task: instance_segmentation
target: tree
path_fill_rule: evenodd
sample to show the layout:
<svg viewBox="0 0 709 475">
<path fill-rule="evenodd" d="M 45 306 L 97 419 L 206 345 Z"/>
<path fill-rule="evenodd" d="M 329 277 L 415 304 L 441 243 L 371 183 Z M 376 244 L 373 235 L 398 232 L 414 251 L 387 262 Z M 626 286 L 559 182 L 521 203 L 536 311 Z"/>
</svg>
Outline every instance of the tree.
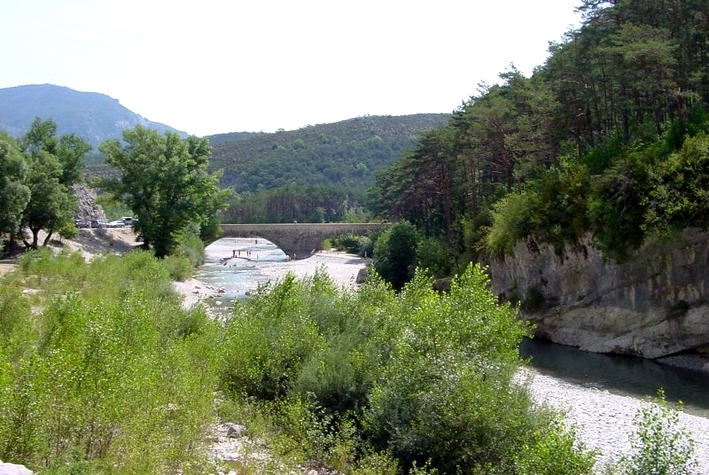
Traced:
<svg viewBox="0 0 709 475">
<path fill-rule="evenodd" d="M 34 155 L 44 151 L 58 158 L 62 168 L 60 182 L 68 187 L 81 181 L 83 173 L 83 161 L 86 155 L 92 148 L 84 139 L 74 134 L 67 134 L 57 137 L 57 125 L 52 119 L 43 121 L 39 118 L 35 118 L 30 128 L 21 141 L 22 147 L 25 152 Z"/>
<path fill-rule="evenodd" d="M 30 199 L 24 211 L 22 225 L 28 227 L 32 233 L 32 243 L 25 241 L 27 247 L 38 248 L 38 232 L 43 229 L 47 232 L 43 245 L 48 243 L 54 232 L 58 231 L 63 235 L 69 237 L 76 231 L 73 221 L 76 202 L 70 187 L 81 179 L 83 158 L 91 148 L 84 140 L 74 135 L 66 135 L 56 138 L 57 125 L 51 120 L 43 121 L 36 117 L 29 130 L 21 140 L 22 149 L 25 153 L 29 166 L 27 184 L 30 190 Z"/>
<path fill-rule="evenodd" d="M 46 152 L 41 152 L 32 158 L 27 180 L 31 195 L 23 216 L 23 225 L 30 229 L 32 233 L 32 239 L 31 243 L 25 240 L 26 245 L 34 249 L 38 248 L 39 231 L 43 229 L 47 232 L 43 245 L 47 244 L 55 231 L 71 229 L 70 222 L 73 227 L 73 218 L 76 207 L 76 201 L 68 188 L 59 182 L 62 171 L 61 165 L 56 157 Z"/>
<path fill-rule="evenodd" d="M 193 136 L 183 139 L 176 133 L 168 132 L 161 136 L 157 131 L 138 126 L 134 129 L 123 131 L 124 146 L 116 139 L 103 142 L 99 150 L 106 155 L 106 163 L 120 172 L 120 178 L 106 181 L 106 187 L 125 202 L 138 219 L 134 227 L 137 233 L 142 236 L 144 249 L 153 249 L 157 257 L 164 257 L 172 252 L 177 244 L 180 233 L 190 226 L 209 224 L 214 214 L 224 207 L 231 192 L 218 189 L 220 173 L 209 174 L 207 169 L 212 150 L 207 139 Z"/>
<path fill-rule="evenodd" d="M 28 170 L 27 162 L 20 152 L 16 141 L 4 133 L 0 133 L 0 238 L 4 235 L 9 235 L 10 239 L 19 231 L 23 212 L 30 199 L 30 190 L 25 182 Z"/>
<path fill-rule="evenodd" d="M 378 274 L 396 290 L 403 288 L 404 284 L 412 279 L 415 273 L 417 253 L 418 235 L 416 228 L 410 223 L 406 221 L 401 221 L 384 231 L 375 244 L 374 253 L 374 266 Z"/>
</svg>

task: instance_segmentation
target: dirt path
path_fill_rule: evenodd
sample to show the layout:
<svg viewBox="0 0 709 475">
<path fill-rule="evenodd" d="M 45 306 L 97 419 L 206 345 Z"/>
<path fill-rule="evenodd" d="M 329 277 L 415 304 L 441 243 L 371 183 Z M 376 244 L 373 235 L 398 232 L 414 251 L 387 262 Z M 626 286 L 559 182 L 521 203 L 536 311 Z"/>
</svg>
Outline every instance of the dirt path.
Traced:
<svg viewBox="0 0 709 475">
<path fill-rule="evenodd" d="M 15 265 L 13 261 L 8 259 L 2 259 L 4 260 L 0 260 L 0 277 L 8 272 L 12 271 L 15 267 Z"/>
<path fill-rule="evenodd" d="M 107 252 L 114 253 L 123 254 L 137 247 L 140 243 L 136 241 L 136 238 L 132 228 L 128 227 L 118 228 L 80 229 L 78 235 L 72 240 L 51 241 L 60 248 L 65 246 L 72 250 L 76 250 L 81 252 L 87 257 Z"/>
<path fill-rule="evenodd" d="M 96 255 L 109 252 L 111 253 L 124 254 L 142 244 L 136 241 L 132 228 L 128 227 L 122 228 L 88 229 L 79 229 L 78 235 L 73 239 L 67 239 L 59 238 L 51 240 L 48 247 L 56 252 L 66 249 L 81 252 L 87 260 Z M 0 259 L 0 276 L 12 271 L 16 266 L 16 257 L 10 257 L 8 258 Z M 40 232 L 40 243 L 44 240 L 46 233 Z"/>
</svg>

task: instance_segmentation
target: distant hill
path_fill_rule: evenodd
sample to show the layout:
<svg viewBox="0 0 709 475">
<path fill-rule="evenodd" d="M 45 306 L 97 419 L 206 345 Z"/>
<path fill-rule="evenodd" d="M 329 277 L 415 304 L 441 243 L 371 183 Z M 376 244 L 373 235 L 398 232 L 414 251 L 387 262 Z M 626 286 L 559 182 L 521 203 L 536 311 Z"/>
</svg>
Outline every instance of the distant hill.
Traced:
<svg viewBox="0 0 709 475">
<path fill-rule="evenodd" d="M 90 92 L 81 92 L 65 87 L 48 84 L 41 85 L 29 85 L 0 89 L 0 128 L 17 137 L 22 136 L 29 128 L 33 120 L 38 117 L 44 120 L 52 119 L 57 125 L 59 135 L 72 133 L 84 138 L 95 148 L 106 139 L 122 137 L 123 130 L 132 128 L 139 124 L 162 132 L 169 130 L 176 132 L 184 136 L 188 135 L 164 124 L 150 121 L 122 106 L 118 100 L 103 94 Z"/>
<path fill-rule="evenodd" d="M 290 186 L 321 186 L 352 190 L 362 193 L 373 184 L 375 171 L 387 167 L 405 151 L 413 149 L 422 133 L 444 126 L 450 120 L 451 114 L 416 114 L 401 116 L 365 116 L 334 123 L 309 126 L 297 130 L 245 135 L 241 133 L 207 137 L 214 148 L 210 168 L 224 170 L 222 186 L 232 187 L 239 193 L 249 191 L 254 193 Z"/>
</svg>

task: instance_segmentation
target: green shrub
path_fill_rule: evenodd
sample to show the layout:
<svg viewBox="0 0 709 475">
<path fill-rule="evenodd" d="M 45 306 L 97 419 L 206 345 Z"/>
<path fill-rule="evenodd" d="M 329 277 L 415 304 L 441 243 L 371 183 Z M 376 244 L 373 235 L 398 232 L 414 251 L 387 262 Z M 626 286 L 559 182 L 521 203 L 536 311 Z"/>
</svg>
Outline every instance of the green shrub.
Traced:
<svg viewBox="0 0 709 475">
<path fill-rule="evenodd" d="M 500 306 L 488 289 L 489 281 L 482 269 L 470 266 L 465 273 L 452 280 L 450 293 L 442 296 L 432 290 L 432 279 L 420 273 L 396 295 L 375 273 L 359 292 L 345 292 L 337 288 L 322 268 L 312 277 L 297 281 L 292 274 L 274 284 L 262 286 L 254 298 L 238 304 L 226 330 L 223 383 L 231 398 L 262 409 L 241 416 L 251 418 L 270 435 L 272 447 L 294 464 L 305 460 L 337 468 L 345 473 L 373 473 L 374 467 L 382 467 L 382 473 L 393 473 L 399 468 L 416 473 L 443 473 L 588 474 L 594 462 L 594 454 L 585 451 L 553 412 L 537 407 L 525 386 L 514 378 L 520 366 L 518 343 L 530 330 L 507 305 Z"/>
<path fill-rule="evenodd" d="M 668 229 L 683 229 L 687 227 L 695 227 L 706 228 L 709 224 L 709 213 L 706 209 L 709 205 L 709 179 L 707 178 L 709 170 L 709 135 L 701 134 L 686 140 L 680 150 L 661 162 L 655 169 L 655 176 L 644 203 L 647 205 L 645 216 L 645 228 L 649 231 Z"/>
<path fill-rule="evenodd" d="M 419 243 L 416 251 L 418 268 L 425 269 L 435 278 L 441 278 L 449 276 L 453 273 L 454 258 L 453 251 L 449 243 L 442 239 L 430 237 L 422 239 Z"/>
<path fill-rule="evenodd" d="M 373 244 L 371 239 L 366 236 L 360 236 L 352 234 L 344 234 L 346 235 L 337 236 L 329 240 L 330 244 L 338 250 L 358 255 L 363 257 L 372 255 L 373 249 Z"/>
<path fill-rule="evenodd" d="M 175 255 L 164 257 L 163 264 L 171 278 L 171 279 L 179 281 L 184 281 L 192 277 L 194 273 L 194 264 L 186 257 Z"/>
<path fill-rule="evenodd" d="M 390 283 L 395 290 L 399 290 L 414 276 L 417 260 L 417 250 L 419 238 L 415 227 L 407 221 L 401 221 L 381 232 L 374 245 L 374 267 L 379 275 L 386 281 Z"/>
<path fill-rule="evenodd" d="M 494 256 L 512 255 L 515 242 L 530 235 L 532 228 L 531 222 L 534 196 L 529 193 L 512 193 L 503 198 L 493 206 L 492 217 L 492 224 L 487 235 L 486 243 L 488 252 Z"/>
<path fill-rule="evenodd" d="M 19 318 L 10 328 L 12 345 L 1 345 L 0 358 L 0 459 L 13 461 L 47 473 L 156 473 L 172 471 L 188 463 L 199 464 L 204 432 L 211 418 L 217 371 L 215 347 L 219 343 L 215 325 L 202 314 L 183 310 L 161 263 L 147 253 L 136 252 L 122 258 L 115 256 L 96 257 L 88 264 L 75 255 L 51 256 L 41 251 L 23 258 L 18 277 L 33 292 L 18 299 L 16 293 L 0 291 L 0 307 L 11 311 Z M 29 297 L 36 312 L 31 319 L 22 317 Z"/>
<path fill-rule="evenodd" d="M 182 233 L 179 238 L 176 248 L 173 254 L 182 257 L 187 258 L 193 267 L 196 267 L 205 263 L 206 256 L 204 243 L 197 232 L 188 230 Z"/>
<path fill-rule="evenodd" d="M 305 311 L 308 292 L 302 281 L 298 281 L 291 273 L 276 283 L 260 287 L 257 294 L 245 304 L 236 304 L 233 317 L 226 328 L 226 337 L 223 379 L 226 389 L 234 393 L 270 400 L 285 396 L 295 380 L 304 362 L 321 344 L 322 338 Z"/>
<path fill-rule="evenodd" d="M 644 226 L 646 211 L 645 199 L 654 186 L 650 178 L 650 171 L 647 162 L 650 158 L 638 153 L 631 153 L 594 179 L 588 205 L 588 214 L 590 226 L 600 249 L 607 255 L 619 260 L 625 259 L 632 250 L 639 248 L 645 237 Z"/>
<path fill-rule="evenodd" d="M 526 388 L 512 380 L 519 366 L 518 343 L 528 330 L 508 306 L 499 306 L 488 290 L 489 281 L 480 268 L 471 266 L 465 273 L 452 281 L 450 295 L 440 296 L 431 289 L 431 281 L 419 275 L 402 290 L 400 298 L 402 326 L 391 360 L 372 390 L 365 422 L 367 433 L 376 449 L 389 451 L 406 468 L 429 465 L 443 473 L 518 473 L 522 466 L 537 467 L 554 462 L 549 458 L 541 458 L 542 445 L 558 440 L 556 458 L 579 460 L 574 469 L 565 473 L 589 473 L 593 463 L 593 454 L 578 454 L 573 435 L 566 435 L 547 412 L 538 410 Z M 529 443 L 529 451 L 520 458 L 519 449 Z M 551 434 L 547 437 L 533 438 L 529 434 Z"/>
<path fill-rule="evenodd" d="M 360 241 L 361 237 L 353 234 L 346 234 L 331 238 L 330 241 L 333 246 L 339 250 L 355 254 L 359 252 L 360 246 Z"/>
<path fill-rule="evenodd" d="M 638 410 L 634 422 L 635 430 L 631 436 L 631 454 L 623 457 L 617 465 L 608 470 L 614 473 L 625 475 L 646 475 L 650 474 L 665 475 L 690 475 L 697 474 L 697 462 L 694 458 L 695 444 L 690 432 L 686 429 L 680 426 L 679 416 L 680 412 L 670 407 L 665 398 L 663 390 L 658 390 L 658 399 L 652 404 L 648 404 Z"/>
</svg>

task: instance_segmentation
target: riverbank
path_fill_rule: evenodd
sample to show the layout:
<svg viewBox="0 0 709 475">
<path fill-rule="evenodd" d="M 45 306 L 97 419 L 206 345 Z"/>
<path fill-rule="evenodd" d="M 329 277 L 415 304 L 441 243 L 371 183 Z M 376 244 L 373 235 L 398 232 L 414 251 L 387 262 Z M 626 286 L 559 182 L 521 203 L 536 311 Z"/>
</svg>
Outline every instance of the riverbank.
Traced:
<svg viewBox="0 0 709 475">
<path fill-rule="evenodd" d="M 600 451 L 598 467 L 630 453 L 631 447 L 629 437 L 636 429 L 633 423 L 638 412 L 644 405 L 651 402 L 627 396 L 616 395 L 604 390 L 570 383 L 529 370 L 530 390 L 537 401 L 565 413 L 567 424 L 576 428 L 579 439 L 590 449 L 596 449 Z M 709 419 L 680 412 L 680 425 L 690 432 L 695 442 L 695 459 L 698 463 L 698 474 L 709 474 Z"/>
<path fill-rule="evenodd" d="M 600 463 L 615 459 L 628 452 L 630 445 L 628 437 L 634 431 L 633 420 L 645 401 L 632 397 L 616 395 L 604 390 L 568 383 L 559 379 L 530 371 L 530 390 L 540 404 L 547 404 L 567 414 L 567 422 L 577 427 L 579 439 L 587 446 L 601 451 Z M 279 279 L 289 271 L 300 278 L 314 274 L 319 266 L 323 267 L 337 284 L 347 286 L 353 285 L 357 274 L 368 261 L 351 255 L 332 252 L 321 252 L 305 260 L 270 262 L 262 262 L 263 272 L 273 279 Z M 138 244 L 128 229 L 118 230 L 82 230 L 78 240 L 61 244 L 83 253 L 87 258 L 106 252 L 127 252 Z M 698 473 L 709 473 L 709 419 L 682 413 L 679 422 L 693 434 L 696 445 L 696 457 L 700 464 Z M 184 298 L 184 305 L 191 306 L 209 297 L 218 296 L 219 289 L 208 286 L 195 278 L 185 282 L 175 282 L 175 288 Z M 13 262 L 5 262 L 6 267 L 11 268 Z"/>
<path fill-rule="evenodd" d="M 313 276 L 318 269 L 323 269 L 338 286 L 351 289 L 356 287 L 356 278 L 360 270 L 366 267 L 371 260 L 342 252 L 330 251 L 320 251 L 306 259 L 267 263 L 259 268 L 260 272 L 274 280 L 282 277 L 289 272 L 301 279 L 307 276 Z"/>
<path fill-rule="evenodd" d="M 541 374 L 530 369 L 525 372 L 529 377 L 530 390 L 539 404 L 546 404 L 566 414 L 567 423 L 576 427 L 579 438 L 588 448 L 600 450 L 599 468 L 607 462 L 617 460 L 621 455 L 630 453 L 629 437 L 635 429 L 633 422 L 638 412 L 646 402 L 636 398 L 614 394 L 604 390 L 572 384 L 559 379 Z M 274 280 L 281 278 L 289 271 L 299 278 L 314 274 L 321 266 L 339 286 L 356 287 L 355 280 L 360 269 L 366 266 L 367 260 L 343 253 L 329 252 L 320 252 L 307 259 L 292 261 L 264 262 L 259 265 L 259 272 Z M 709 473 L 709 419 L 684 413 L 680 417 L 680 423 L 691 432 L 696 443 L 696 458 L 699 462 L 699 473 Z M 196 281 L 197 288 L 180 284 L 188 292 L 183 294 L 193 302 L 200 291 L 204 291 L 204 284 Z"/>
</svg>

